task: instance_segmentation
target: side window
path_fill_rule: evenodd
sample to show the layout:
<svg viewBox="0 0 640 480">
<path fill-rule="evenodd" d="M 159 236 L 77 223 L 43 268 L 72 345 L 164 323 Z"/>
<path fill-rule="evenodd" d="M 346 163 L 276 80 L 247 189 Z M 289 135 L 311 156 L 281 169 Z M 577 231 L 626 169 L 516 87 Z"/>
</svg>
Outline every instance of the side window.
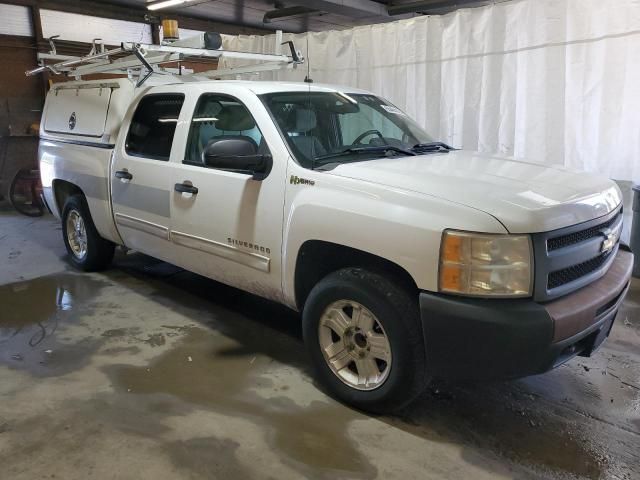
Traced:
<svg viewBox="0 0 640 480">
<path fill-rule="evenodd" d="M 204 165 L 203 153 L 208 144 L 227 139 L 245 139 L 254 144 L 257 152 L 266 153 L 267 148 L 262 135 L 253 117 L 247 108 L 239 100 L 223 95 L 205 94 L 200 97 L 191 123 L 184 163 L 196 165 Z"/>
<path fill-rule="evenodd" d="M 143 98 L 138 105 L 131 122 L 125 145 L 126 152 L 130 155 L 166 161 L 169 160 L 173 139 L 181 109 L 184 101 L 184 94 L 152 94 Z"/>
</svg>

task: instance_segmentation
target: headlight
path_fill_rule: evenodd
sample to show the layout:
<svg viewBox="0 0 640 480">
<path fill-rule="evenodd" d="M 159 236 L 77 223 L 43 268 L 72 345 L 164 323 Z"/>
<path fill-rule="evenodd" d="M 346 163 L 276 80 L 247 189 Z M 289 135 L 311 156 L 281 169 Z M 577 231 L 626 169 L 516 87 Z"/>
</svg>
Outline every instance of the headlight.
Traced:
<svg viewBox="0 0 640 480">
<path fill-rule="evenodd" d="M 532 295 L 532 249 L 529 235 L 502 235 L 480 234 L 455 231 L 444 231 L 440 254 L 439 277 L 439 288 L 440 292 L 479 296 L 526 297 Z"/>
</svg>

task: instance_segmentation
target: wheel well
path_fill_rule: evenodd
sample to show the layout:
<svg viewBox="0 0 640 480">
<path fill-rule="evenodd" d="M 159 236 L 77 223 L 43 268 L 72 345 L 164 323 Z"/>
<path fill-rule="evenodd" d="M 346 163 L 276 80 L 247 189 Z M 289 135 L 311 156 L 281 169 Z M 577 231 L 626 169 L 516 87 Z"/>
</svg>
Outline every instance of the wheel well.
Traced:
<svg viewBox="0 0 640 480">
<path fill-rule="evenodd" d="M 355 267 L 366 268 L 376 272 L 384 274 L 400 284 L 410 292 L 418 293 L 418 288 L 412 276 L 402 267 L 382 257 L 360 250 L 329 242 L 317 240 L 311 240 L 304 243 L 298 253 L 295 274 L 295 287 L 296 303 L 299 309 L 302 309 L 311 290 L 320 280 L 330 273 L 346 267 Z"/>
<path fill-rule="evenodd" d="M 78 194 L 85 196 L 80 188 L 76 185 L 70 182 L 63 180 L 54 180 L 52 184 L 54 194 L 57 208 L 61 216 L 62 214 L 62 210 L 66 201 L 70 196 Z"/>
</svg>

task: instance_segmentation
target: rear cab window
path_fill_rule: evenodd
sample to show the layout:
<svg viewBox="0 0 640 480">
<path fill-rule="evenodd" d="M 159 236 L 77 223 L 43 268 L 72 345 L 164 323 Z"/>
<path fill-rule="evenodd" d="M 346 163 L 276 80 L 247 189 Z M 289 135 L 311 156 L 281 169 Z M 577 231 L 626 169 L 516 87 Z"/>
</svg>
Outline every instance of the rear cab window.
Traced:
<svg viewBox="0 0 640 480">
<path fill-rule="evenodd" d="M 151 94 L 141 99 L 132 118 L 125 145 L 125 151 L 129 155 L 165 161 L 169 160 L 177 124 L 184 100 L 184 94 Z"/>
</svg>

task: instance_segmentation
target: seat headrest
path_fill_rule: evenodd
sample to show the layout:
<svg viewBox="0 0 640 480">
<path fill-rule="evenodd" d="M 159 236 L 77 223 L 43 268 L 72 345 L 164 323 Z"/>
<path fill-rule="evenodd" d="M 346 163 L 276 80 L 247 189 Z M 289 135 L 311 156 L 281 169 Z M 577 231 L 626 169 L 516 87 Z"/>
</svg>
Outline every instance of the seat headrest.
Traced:
<svg viewBox="0 0 640 480">
<path fill-rule="evenodd" d="M 304 133 L 308 132 L 314 129 L 317 125 L 317 118 L 315 112 L 312 110 L 303 108 L 303 109 L 296 109 L 295 128 L 294 132 Z"/>
<path fill-rule="evenodd" d="M 217 114 L 218 120 L 215 125 L 218 130 L 229 131 L 243 131 L 252 130 L 256 125 L 253 118 L 245 107 L 241 105 L 227 105 Z"/>
<path fill-rule="evenodd" d="M 198 107 L 198 113 L 197 117 L 202 118 L 215 117 L 224 109 L 220 102 L 216 101 L 206 101 L 202 106 Z"/>
<path fill-rule="evenodd" d="M 150 127 L 139 122 L 132 122 L 131 125 L 130 129 L 130 133 L 137 136 L 144 137 L 147 135 L 150 130 Z"/>
</svg>

